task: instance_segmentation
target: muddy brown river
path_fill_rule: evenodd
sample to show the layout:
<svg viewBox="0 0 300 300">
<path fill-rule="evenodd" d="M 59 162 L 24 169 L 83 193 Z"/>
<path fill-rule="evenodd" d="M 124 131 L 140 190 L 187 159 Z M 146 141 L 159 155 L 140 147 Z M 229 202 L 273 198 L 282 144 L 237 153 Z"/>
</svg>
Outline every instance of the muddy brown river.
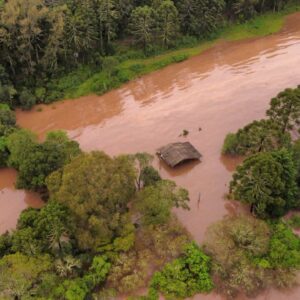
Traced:
<svg viewBox="0 0 300 300">
<path fill-rule="evenodd" d="M 203 155 L 202 163 L 190 163 L 172 170 L 156 159 L 154 163 L 163 177 L 172 179 L 179 185 L 189 189 L 191 211 L 176 210 L 178 217 L 198 242 L 202 242 L 206 230 L 209 225 L 229 213 L 234 213 L 240 209 L 237 205 L 224 199 L 232 173 L 239 161 L 221 157 L 220 152 L 224 138 L 228 132 L 236 130 L 253 120 L 262 118 L 271 98 L 284 88 L 297 86 L 300 82 L 300 13 L 287 17 L 286 25 L 280 33 L 266 37 L 237 42 L 220 42 L 214 47 L 200 55 L 179 64 L 175 64 L 131 82 L 118 89 L 101 96 L 93 95 L 74 100 L 68 100 L 41 107 L 42 111 L 17 112 L 18 125 L 32 130 L 43 137 L 47 131 L 55 129 L 66 129 L 71 138 L 77 140 L 85 151 L 102 150 L 111 155 L 117 155 L 123 153 L 148 152 L 154 154 L 157 148 L 168 143 L 179 141 L 190 141 Z M 1 230 L 13 227 L 20 211 L 28 204 L 36 203 L 35 195 L 12 189 L 13 176 L 11 169 L 0 173 L 1 182 L 0 187 Z M 300 289 L 287 293 L 270 290 L 257 299 L 279 300 L 284 299 L 300 299 Z M 197 296 L 193 299 L 222 299 L 218 295 L 212 294 L 207 296 Z M 185 128 L 190 134 L 185 138 L 179 136 Z"/>
</svg>

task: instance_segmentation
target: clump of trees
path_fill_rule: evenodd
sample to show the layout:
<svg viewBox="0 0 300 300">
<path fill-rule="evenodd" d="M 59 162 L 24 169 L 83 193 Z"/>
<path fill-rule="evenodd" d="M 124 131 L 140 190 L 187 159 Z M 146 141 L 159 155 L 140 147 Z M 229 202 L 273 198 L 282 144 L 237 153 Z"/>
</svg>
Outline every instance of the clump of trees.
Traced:
<svg viewBox="0 0 300 300">
<path fill-rule="evenodd" d="M 145 153 L 139 153 L 135 155 L 125 155 L 113 158 L 101 152 L 82 153 L 77 143 L 68 139 L 67 135 L 60 131 L 50 132 L 43 143 L 39 143 L 36 136 L 29 131 L 17 128 L 14 114 L 7 105 L 1 105 L 0 110 L 0 119 L 3 130 L 1 137 L 4 141 L 4 153 L 1 157 L 3 165 L 16 168 L 19 172 L 17 186 L 37 191 L 43 194 L 46 204 L 40 209 L 29 208 L 21 213 L 16 230 L 0 236 L 0 297 L 21 299 L 25 298 L 64 299 L 70 300 L 102 297 L 106 294 L 110 294 L 111 289 L 117 292 L 131 292 L 146 285 L 154 271 L 162 267 L 169 259 L 175 259 L 183 253 L 185 245 L 190 241 L 190 237 L 171 213 L 174 207 L 188 208 L 188 194 L 186 190 L 177 187 L 173 182 L 161 179 L 157 171 L 151 166 L 152 156 Z"/>
<path fill-rule="evenodd" d="M 236 134 L 230 133 L 226 136 L 223 147 L 222 153 L 228 155 L 249 155 L 261 152 L 271 151 L 277 149 L 284 148 L 289 148 L 291 145 L 291 138 L 289 133 L 281 130 L 280 126 L 275 122 L 271 120 L 262 120 L 258 121 L 254 121 L 248 125 L 243 128 L 238 130 Z"/>
<path fill-rule="evenodd" d="M 266 112 L 268 119 L 253 122 L 241 129 L 235 134 L 228 134 L 225 139 L 222 152 L 226 155 L 245 155 L 246 159 L 233 175 L 233 179 L 230 184 L 230 197 L 234 199 L 250 205 L 252 213 L 262 218 L 278 217 L 282 216 L 291 209 L 300 207 L 299 196 L 299 166 L 300 162 L 299 147 L 299 140 L 292 141 L 291 132 L 299 129 L 300 119 L 300 87 L 294 89 L 286 89 L 271 100 L 270 107 Z"/>
<path fill-rule="evenodd" d="M 236 216 L 234 217 L 228 217 L 214 224 L 208 229 L 204 243 L 206 252 L 211 256 L 213 276 L 215 279 L 215 285 L 218 291 L 231 298 L 243 293 L 250 297 L 256 296 L 264 289 L 271 286 L 279 288 L 284 288 L 293 286 L 296 282 L 297 272 L 300 268 L 300 239 L 292 231 L 288 226 L 281 222 L 270 225 L 260 220 L 255 219 L 252 217 Z"/>
<path fill-rule="evenodd" d="M 300 238 L 293 233 L 290 227 L 297 226 L 297 217 L 287 221 L 278 219 L 292 209 L 300 208 L 299 193 L 299 166 L 300 162 L 299 145 L 299 139 L 292 141 L 291 134 L 295 135 L 299 132 L 300 116 L 300 100 L 299 87 L 295 89 L 286 89 L 271 100 L 267 113 L 268 120 L 255 121 L 241 129 L 235 134 L 230 134 L 226 137 L 223 148 L 223 153 L 229 155 L 243 155 L 247 157 L 237 169 L 230 184 L 230 198 L 237 200 L 249 205 L 253 215 L 269 221 L 266 222 L 250 217 L 239 216 L 229 217 L 211 226 L 206 234 L 205 249 L 212 259 L 212 264 L 213 275 L 217 289 L 228 296 L 233 297 L 241 293 L 251 297 L 256 295 L 262 290 L 268 287 L 286 288 L 294 285 L 300 266 Z"/>
<path fill-rule="evenodd" d="M 11 110 L 7 104 L 0 104 L 0 167 L 3 167 L 7 165 L 7 163 L 9 155 L 9 151 L 7 147 L 7 144 L 8 136 L 13 133 L 16 129 L 16 121 L 14 113 Z"/>
<path fill-rule="evenodd" d="M 126 224 L 129 220 L 126 218 L 127 206 L 134 194 L 135 190 L 134 179 L 135 181 L 135 170 L 130 160 L 125 157 L 119 157 L 113 160 L 105 154 L 100 152 L 93 152 L 89 154 L 83 154 L 73 159 L 71 163 L 65 166 L 63 169 L 51 174 L 47 180 L 50 197 L 60 203 L 66 205 L 69 209 L 73 217 L 76 224 L 75 237 L 77 238 L 79 249 L 95 251 L 104 244 L 110 243 L 115 235 L 122 236 L 121 228 L 126 228 Z"/>
<path fill-rule="evenodd" d="M 54 171 L 60 168 L 70 161 L 74 157 L 80 154 L 79 143 L 69 140 L 65 133 L 60 131 L 56 132 L 52 132 L 47 135 L 45 142 L 39 144 L 35 135 L 28 131 L 22 129 L 16 131 L 7 137 L 7 149 L 9 153 L 8 166 L 13 167 L 19 171 L 18 175 L 17 184 L 18 188 L 24 188 L 44 192 L 46 187 L 46 178 Z"/>
<path fill-rule="evenodd" d="M 291 132 L 294 130 L 298 130 L 300 117 L 300 87 L 293 89 L 287 89 L 280 93 L 270 101 L 270 106 L 266 113 L 268 119 L 264 119 L 259 121 L 255 121 L 247 125 L 236 133 L 230 133 L 226 136 L 223 147 L 222 153 L 226 155 L 249 155 L 261 152 L 271 151 L 282 148 L 291 148 Z"/>
<path fill-rule="evenodd" d="M 57 84 L 57 79 L 77 68 L 88 65 L 91 73 L 97 70 L 106 70 L 105 61 L 118 52 L 114 61 L 118 63 L 124 51 L 117 51 L 125 43 L 119 43 L 120 40 L 129 40 L 133 50 L 143 49 L 144 54 L 148 55 L 177 45 L 179 39 L 192 41 L 209 37 L 214 34 L 228 20 L 241 22 L 267 10 L 281 10 L 288 1 L 268 0 L 165 0 L 161 1 L 151 0 L 142 1 L 134 0 L 88 0 L 84 1 L 70 0 L 45 1 L 41 0 L 11 0 L 0 2 L 0 103 L 5 103 L 11 106 L 20 106 L 27 110 L 36 103 L 47 103 L 61 97 L 64 86 L 70 83 Z M 129 76 L 120 70 L 119 74 L 112 74 L 125 80 Z M 111 73 L 104 75 L 104 82 L 109 81 Z"/>
<path fill-rule="evenodd" d="M 298 189 L 296 183 L 296 171 L 291 154 L 287 150 L 283 149 L 278 151 L 255 154 L 246 159 L 233 175 L 233 179 L 230 184 L 230 189 L 233 199 L 238 200 L 251 206 L 251 211 L 258 216 L 263 218 L 272 217 L 279 217 L 283 215 L 291 209 L 299 207 L 300 203 Z"/>
</svg>

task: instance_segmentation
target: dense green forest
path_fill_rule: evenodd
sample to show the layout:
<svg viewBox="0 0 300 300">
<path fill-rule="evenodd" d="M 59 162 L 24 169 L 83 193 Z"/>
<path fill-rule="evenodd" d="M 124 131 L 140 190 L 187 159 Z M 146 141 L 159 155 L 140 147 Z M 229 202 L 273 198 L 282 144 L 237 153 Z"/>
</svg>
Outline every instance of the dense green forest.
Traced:
<svg viewBox="0 0 300 300">
<path fill-rule="evenodd" d="M 139 59 L 154 55 L 170 49 L 196 45 L 200 40 L 211 39 L 223 28 L 232 23 L 241 23 L 268 11 L 280 11 L 287 5 L 298 1 L 278 0 L 167 0 L 87 0 L 83 1 L 75 0 L 1 0 L 0 5 L 0 101 L 12 107 L 19 106 L 27 109 L 38 103 L 46 103 L 65 97 L 76 85 L 80 85 L 87 79 L 91 79 L 79 94 L 93 92 L 102 93 L 127 81 L 134 77 L 173 62 L 185 60 L 187 55 L 183 53 L 171 56 L 166 60 L 148 65 L 141 63 L 133 63 L 128 67 L 121 64 L 128 59 Z M 96 79 L 91 75 L 98 73 Z"/>
</svg>

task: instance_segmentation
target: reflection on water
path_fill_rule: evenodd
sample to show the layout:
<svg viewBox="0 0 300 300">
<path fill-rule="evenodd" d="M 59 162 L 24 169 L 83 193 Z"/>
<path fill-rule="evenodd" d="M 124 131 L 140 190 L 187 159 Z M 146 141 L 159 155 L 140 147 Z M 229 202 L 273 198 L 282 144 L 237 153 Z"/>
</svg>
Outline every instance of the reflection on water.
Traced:
<svg viewBox="0 0 300 300">
<path fill-rule="evenodd" d="M 85 151 L 100 149 L 112 155 L 147 151 L 154 154 L 158 148 L 168 143 L 188 140 L 202 153 L 203 157 L 201 164 L 188 164 L 176 170 L 171 170 L 161 164 L 156 157 L 155 163 L 164 178 L 170 178 L 189 190 L 191 200 L 190 211 L 176 210 L 177 215 L 197 241 L 201 242 L 208 226 L 228 213 L 234 213 L 242 209 L 235 203 L 230 203 L 224 199 L 233 170 L 239 161 L 222 158 L 220 154 L 224 138 L 228 132 L 233 132 L 255 119 L 263 118 L 270 98 L 286 87 L 299 85 L 300 76 L 300 13 L 290 17 L 282 33 L 262 38 L 238 42 L 221 42 L 215 47 L 198 56 L 181 63 L 173 65 L 131 82 L 119 89 L 100 96 L 90 96 L 55 104 L 55 109 L 42 105 L 42 112 L 16 112 L 19 125 L 33 130 L 42 136 L 50 129 L 66 129 L 71 137 L 77 140 Z M 288 295 L 277 293 L 272 290 L 258 299 L 296 299 L 299 291 Z M 194 299 L 220 299 L 220 296 L 213 294 L 206 296 L 198 296 Z M 191 132 L 186 139 L 178 136 L 185 129 Z M 199 192 L 202 196 L 199 203 Z"/>
</svg>

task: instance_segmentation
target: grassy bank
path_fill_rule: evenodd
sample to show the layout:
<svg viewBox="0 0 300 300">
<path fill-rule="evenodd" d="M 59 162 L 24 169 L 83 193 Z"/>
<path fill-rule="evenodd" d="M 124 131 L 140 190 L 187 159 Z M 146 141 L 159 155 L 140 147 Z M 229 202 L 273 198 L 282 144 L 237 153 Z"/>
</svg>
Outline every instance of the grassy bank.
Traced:
<svg viewBox="0 0 300 300">
<path fill-rule="evenodd" d="M 219 31 L 213 39 L 198 42 L 190 40 L 183 42 L 178 49 L 167 51 L 162 54 L 150 57 L 145 57 L 141 51 L 133 51 L 128 49 L 124 49 L 114 56 L 106 59 L 102 63 L 107 66 L 100 70 L 95 67 L 87 66 L 83 66 L 75 71 L 67 75 L 48 83 L 48 90 L 51 91 L 47 101 L 51 102 L 55 99 L 75 98 L 92 93 L 102 94 L 112 89 L 116 88 L 129 81 L 162 68 L 173 63 L 181 62 L 193 56 L 198 55 L 211 47 L 221 40 L 233 41 L 256 37 L 266 36 L 280 31 L 287 15 L 293 12 L 300 11 L 300 4 L 288 5 L 285 10 L 278 13 L 272 12 L 261 15 L 243 24 L 229 24 Z M 189 47 L 181 46 L 189 43 Z"/>
</svg>

